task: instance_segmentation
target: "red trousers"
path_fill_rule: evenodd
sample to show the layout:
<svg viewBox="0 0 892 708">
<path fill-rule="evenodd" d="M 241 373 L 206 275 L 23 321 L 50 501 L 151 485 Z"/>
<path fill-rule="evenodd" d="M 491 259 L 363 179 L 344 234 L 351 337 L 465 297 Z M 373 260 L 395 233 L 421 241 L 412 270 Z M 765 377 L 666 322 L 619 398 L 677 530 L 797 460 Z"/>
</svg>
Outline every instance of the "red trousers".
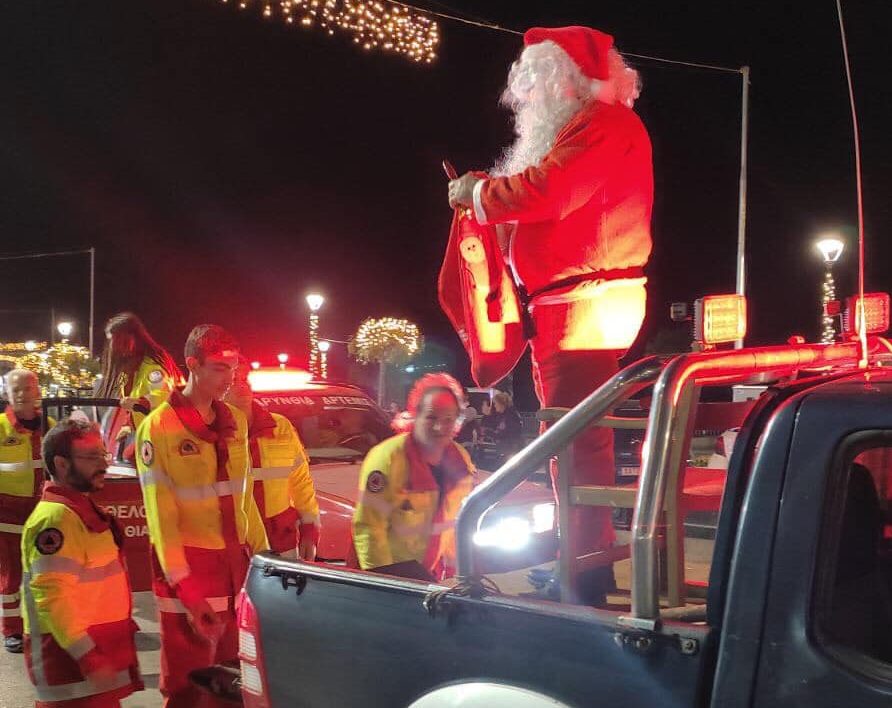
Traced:
<svg viewBox="0 0 892 708">
<path fill-rule="evenodd" d="M 559 348 L 559 343 L 572 323 L 568 319 L 568 305 L 535 306 L 532 311 L 536 334 L 531 341 L 534 381 L 537 395 L 543 407 L 573 407 L 618 371 L 618 352 L 601 350 L 564 351 Z M 615 474 L 612 429 L 593 427 L 576 438 L 573 447 L 575 468 L 572 472 L 571 484 L 587 484 L 610 485 L 615 484 Z M 615 539 L 610 508 L 576 506 L 571 510 L 569 536 L 574 557 L 609 547 Z M 551 466 L 552 478 L 557 489 L 557 466 Z"/>
<path fill-rule="evenodd" d="M 0 627 L 3 637 L 23 634 L 23 624 L 20 605 L 20 588 L 22 579 L 21 556 L 21 533 L 0 532 L 0 597 Z"/>
<path fill-rule="evenodd" d="M 203 595 L 217 611 L 217 615 L 224 626 L 223 634 L 216 644 L 212 644 L 196 633 L 189 621 L 185 608 L 176 596 L 176 591 L 167 584 L 154 553 L 152 559 L 154 575 L 153 588 L 160 615 L 161 663 L 160 690 L 164 697 L 164 708 L 223 708 L 227 703 L 191 684 L 188 676 L 191 671 L 221 663 L 238 662 L 238 632 L 235 613 L 235 598 L 240 588 L 234 587 L 226 553 L 222 551 L 187 551 L 193 575 L 200 580 Z M 243 578 L 247 570 L 247 556 L 236 572 Z"/>
</svg>

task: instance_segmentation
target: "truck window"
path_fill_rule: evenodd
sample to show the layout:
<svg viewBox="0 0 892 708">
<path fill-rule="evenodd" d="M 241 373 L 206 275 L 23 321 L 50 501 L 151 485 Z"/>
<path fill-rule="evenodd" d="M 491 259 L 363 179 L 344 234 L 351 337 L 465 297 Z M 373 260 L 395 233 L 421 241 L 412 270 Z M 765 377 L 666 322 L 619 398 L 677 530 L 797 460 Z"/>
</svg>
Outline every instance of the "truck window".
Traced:
<svg viewBox="0 0 892 708">
<path fill-rule="evenodd" d="M 829 482 L 825 503 L 825 520 L 820 549 L 815 601 L 817 637 L 839 660 L 864 670 L 864 657 L 892 665 L 892 522 L 889 505 L 892 498 L 892 449 L 888 443 L 854 451 Z"/>
</svg>

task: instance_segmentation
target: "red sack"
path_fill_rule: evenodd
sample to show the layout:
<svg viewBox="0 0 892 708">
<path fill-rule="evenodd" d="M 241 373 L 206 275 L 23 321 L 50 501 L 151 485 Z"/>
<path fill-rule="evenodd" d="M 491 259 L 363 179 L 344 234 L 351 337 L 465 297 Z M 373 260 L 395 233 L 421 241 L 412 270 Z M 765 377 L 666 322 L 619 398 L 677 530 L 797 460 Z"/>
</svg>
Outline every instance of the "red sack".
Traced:
<svg viewBox="0 0 892 708">
<path fill-rule="evenodd" d="M 527 343 L 523 330 L 522 307 L 514 284 L 500 251 L 494 226 L 482 226 L 467 212 L 458 208 L 455 213 L 443 263 L 438 277 L 438 293 L 441 306 L 459 336 L 470 358 L 472 375 L 476 383 L 483 388 L 491 386 L 510 373 L 525 350 Z"/>
</svg>

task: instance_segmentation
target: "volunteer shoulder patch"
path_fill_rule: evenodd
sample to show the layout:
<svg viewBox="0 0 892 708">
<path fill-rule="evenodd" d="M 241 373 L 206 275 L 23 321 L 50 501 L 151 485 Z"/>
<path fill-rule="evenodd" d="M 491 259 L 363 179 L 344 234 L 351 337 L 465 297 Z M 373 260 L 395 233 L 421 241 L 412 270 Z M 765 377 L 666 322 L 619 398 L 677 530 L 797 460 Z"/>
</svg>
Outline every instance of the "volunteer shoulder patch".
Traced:
<svg viewBox="0 0 892 708">
<path fill-rule="evenodd" d="M 40 532 L 35 539 L 35 545 L 38 551 L 44 555 L 51 555 L 56 553 L 62 548 L 64 541 L 64 537 L 61 531 L 55 528 L 49 528 Z"/>
<path fill-rule="evenodd" d="M 376 493 L 383 491 L 386 485 L 386 478 L 383 472 L 375 470 L 371 472 L 368 476 L 366 484 L 366 488 L 369 492 Z"/>
<path fill-rule="evenodd" d="M 142 443 L 140 450 L 140 457 L 144 465 L 149 466 L 154 462 L 154 449 L 152 443 L 147 440 Z"/>
<path fill-rule="evenodd" d="M 151 384 L 160 384 L 163 380 L 164 376 L 161 370 L 156 369 L 149 372 L 148 379 Z"/>
<path fill-rule="evenodd" d="M 190 439 L 184 439 L 179 446 L 179 454 L 182 456 L 194 455 L 198 455 L 200 451 L 196 443 Z"/>
</svg>

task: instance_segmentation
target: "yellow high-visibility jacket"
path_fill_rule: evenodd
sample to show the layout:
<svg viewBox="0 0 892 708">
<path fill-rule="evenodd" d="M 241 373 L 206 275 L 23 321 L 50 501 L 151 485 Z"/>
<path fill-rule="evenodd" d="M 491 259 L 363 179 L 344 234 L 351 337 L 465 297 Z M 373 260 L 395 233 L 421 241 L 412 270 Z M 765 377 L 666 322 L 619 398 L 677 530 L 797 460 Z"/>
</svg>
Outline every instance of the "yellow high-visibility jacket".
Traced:
<svg viewBox="0 0 892 708">
<path fill-rule="evenodd" d="M 174 379 L 160 364 L 150 357 L 145 357 L 134 376 L 132 390 L 126 395 L 136 398 L 145 397 L 149 402 L 150 409 L 154 410 L 162 403 L 166 402 L 173 390 L 182 383 Z M 132 414 L 134 429 L 141 424 L 145 416 L 135 411 Z"/>
<path fill-rule="evenodd" d="M 422 474 L 431 474 L 417 467 L 414 471 L 407 449 L 412 432 L 391 437 L 370 450 L 362 464 L 359 489 L 360 494 L 353 520 L 353 540 L 359 566 L 365 570 L 415 560 L 432 572 L 439 563 L 451 568 L 454 564 L 455 548 L 454 523 L 462 503 L 473 487 L 475 469 L 465 449 L 454 442 L 448 457 L 455 461 L 459 473 L 444 486 L 442 494 L 436 486 L 417 484 Z"/>
<path fill-rule="evenodd" d="M 237 424 L 235 435 L 227 444 L 229 456 L 225 480 L 218 480 L 216 451 L 213 444 L 205 441 L 184 426 L 169 400 L 150 412 L 137 431 L 137 467 L 144 498 L 150 540 L 167 582 L 174 587 L 192 573 L 189 556 L 192 550 L 196 559 L 204 551 L 224 550 L 236 543 L 257 552 L 268 549 L 263 523 L 254 499 L 250 473 L 245 416 L 232 406 L 228 407 Z M 223 504 L 229 501 L 226 497 L 231 497 L 235 510 L 236 539 L 227 540 L 224 536 Z"/>
<path fill-rule="evenodd" d="M 314 484 L 309 469 L 309 461 L 303 446 L 294 428 L 288 419 L 281 415 L 271 413 L 275 428 L 267 435 L 262 434 L 251 438 L 252 472 L 255 484 L 254 493 L 264 521 L 271 549 L 277 552 L 283 552 L 296 548 L 296 523 L 319 525 L 319 507 L 316 497 Z"/>
<path fill-rule="evenodd" d="M 21 528 L 39 498 L 44 478 L 41 451 L 42 430 L 31 431 L 23 430 L 16 423 L 15 415 L 9 407 L 5 413 L 0 413 L 0 532 L 13 533 L 21 533 Z M 47 424 L 50 428 L 55 425 L 55 421 L 50 417 Z"/>
<path fill-rule="evenodd" d="M 134 637 L 137 627 L 131 618 L 132 603 L 130 586 L 123 562 L 123 556 L 112 528 L 113 520 L 101 514 L 84 494 L 51 483 L 45 489 L 41 500 L 26 523 L 22 538 L 24 632 L 32 638 L 26 645 L 27 666 L 39 701 L 64 701 L 110 692 L 118 699 L 143 688 L 138 670 Z M 114 673 L 107 685 L 98 686 L 86 680 L 86 676 L 99 668 L 111 669 Z"/>
</svg>

